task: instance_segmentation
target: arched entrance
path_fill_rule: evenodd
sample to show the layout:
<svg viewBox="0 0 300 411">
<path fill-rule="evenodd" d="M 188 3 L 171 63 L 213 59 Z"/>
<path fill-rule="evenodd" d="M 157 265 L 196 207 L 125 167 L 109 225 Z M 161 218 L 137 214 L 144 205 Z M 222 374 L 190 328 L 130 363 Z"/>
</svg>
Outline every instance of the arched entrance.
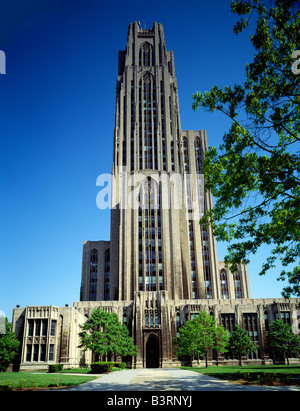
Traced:
<svg viewBox="0 0 300 411">
<path fill-rule="evenodd" d="M 154 334 L 150 334 L 150 335 L 146 343 L 146 368 L 159 368 L 159 340 L 158 336 Z"/>
</svg>

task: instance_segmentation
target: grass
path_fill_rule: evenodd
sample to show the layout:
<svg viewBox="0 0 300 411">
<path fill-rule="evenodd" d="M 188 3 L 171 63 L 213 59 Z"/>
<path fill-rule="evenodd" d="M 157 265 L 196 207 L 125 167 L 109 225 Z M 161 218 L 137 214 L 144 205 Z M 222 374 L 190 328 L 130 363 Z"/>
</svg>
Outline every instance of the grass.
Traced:
<svg viewBox="0 0 300 411">
<path fill-rule="evenodd" d="M 35 390 L 43 388 L 60 387 L 69 387 L 78 385 L 92 380 L 96 378 L 96 377 L 90 375 L 88 376 L 84 376 L 57 374 L 53 374 L 45 373 L 41 374 L 17 372 L 7 372 L 3 373 L 0 373 L 0 391 L 13 390 L 29 390 L 27 389 Z"/>
<path fill-rule="evenodd" d="M 91 374 L 91 369 L 90 367 L 86 367 L 84 368 L 76 368 L 68 369 L 64 369 L 61 371 L 59 371 L 60 374 L 67 373 L 74 373 L 87 374 Z"/>
<path fill-rule="evenodd" d="M 81 368 L 65 369 L 61 371 L 58 372 L 60 373 L 74 373 L 89 374 L 93 374 L 90 367 L 85 367 L 87 368 Z M 117 367 L 112 367 L 114 368 L 110 371 L 113 372 L 115 372 L 123 370 Z"/>
<path fill-rule="evenodd" d="M 214 377 L 234 382 L 267 385 L 300 385 L 300 366 L 287 366 L 283 365 L 269 366 L 257 366 L 212 366 L 207 368 L 199 367 L 201 368 L 191 367 L 183 367 L 181 368 L 201 373 Z"/>
</svg>

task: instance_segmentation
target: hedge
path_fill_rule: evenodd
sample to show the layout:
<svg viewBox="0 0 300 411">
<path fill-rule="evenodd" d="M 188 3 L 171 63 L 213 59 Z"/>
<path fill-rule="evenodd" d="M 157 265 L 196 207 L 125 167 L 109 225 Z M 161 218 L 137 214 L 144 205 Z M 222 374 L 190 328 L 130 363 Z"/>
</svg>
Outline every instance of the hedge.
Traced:
<svg viewBox="0 0 300 411">
<path fill-rule="evenodd" d="M 100 373 L 111 372 L 114 365 L 114 363 L 112 362 L 94 362 L 96 363 L 91 363 L 91 367 L 92 373 Z"/>
<path fill-rule="evenodd" d="M 114 363 L 114 367 L 122 369 L 122 370 L 125 369 L 126 365 L 126 363 L 124 362 L 120 362 L 118 363 Z"/>
<path fill-rule="evenodd" d="M 59 372 L 63 370 L 63 364 L 49 364 L 48 367 L 48 372 L 50 373 Z"/>
</svg>

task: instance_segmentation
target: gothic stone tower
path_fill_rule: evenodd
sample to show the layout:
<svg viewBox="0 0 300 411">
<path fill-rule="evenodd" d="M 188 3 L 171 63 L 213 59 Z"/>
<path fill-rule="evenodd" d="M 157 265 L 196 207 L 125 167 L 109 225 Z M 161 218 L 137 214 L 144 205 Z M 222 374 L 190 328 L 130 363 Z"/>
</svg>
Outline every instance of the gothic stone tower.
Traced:
<svg viewBox="0 0 300 411">
<path fill-rule="evenodd" d="M 84 241 L 80 301 L 73 303 L 73 307 L 33 306 L 13 310 L 13 329 L 21 342 L 20 370 L 46 369 L 49 363 L 62 363 L 69 367 L 76 367 L 93 361 L 91 353 L 83 354 L 78 347 L 80 326 L 95 308 L 117 313 L 121 322 L 126 324 L 138 348 L 138 352 L 132 363 L 132 367 L 170 367 L 180 365 L 171 343 L 180 326 L 202 310 L 209 311 L 229 332 L 239 322 L 256 344 L 256 350 L 242 360 L 251 364 L 273 363 L 262 348 L 270 322 L 279 317 L 293 326 L 294 331 L 299 334 L 300 299 L 251 299 L 249 285 L 247 267 L 241 263 L 237 273 L 231 273 L 217 257 L 216 243 L 211 231 L 200 226 L 199 219 L 203 212 L 212 207 L 212 195 L 203 190 L 202 162 L 207 146 L 206 131 L 181 130 L 177 87 L 173 52 L 167 51 L 162 25 L 155 22 L 151 29 L 142 29 L 137 22 L 129 25 L 126 51 L 119 51 L 119 63 L 117 80 L 112 180 L 111 241 Z M 210 364 L 236 364 L 237 360 L 228 356 L 217 358 L 211 353 Z"/>
<path fill-rule="evenodd" d="M 222 293 L 229 298 L 235 298 L 239 293 L 246 297 L 251 297 L 245 267 L 240 268 L 238 290 L 232 286 L 222 290 L 222 284 L 217 279 L 219 273 L 215 240 L 210 231 L 200 227 L 199 222 L 200 213 L 212 206 L 211 194 L 204 193 L 201 169 L 203 155 L 207 147 L 206 131 L 181 131 L 177 84 L 173 52 L 167 52 L 162 24 L 154 23 L 153 29 L 143 30 L 136 21 L 129 26 L 126 50 L 119 52 L 119 69 L 117 81 L 115 128 L 114 137 L 113 180 L 113 207 L 111 217 L 111 242 L 110 281 L 110 300 L 133 300 L 136 291 L 166 291 L 169 299 L 222 298 Z"/>
</svg>

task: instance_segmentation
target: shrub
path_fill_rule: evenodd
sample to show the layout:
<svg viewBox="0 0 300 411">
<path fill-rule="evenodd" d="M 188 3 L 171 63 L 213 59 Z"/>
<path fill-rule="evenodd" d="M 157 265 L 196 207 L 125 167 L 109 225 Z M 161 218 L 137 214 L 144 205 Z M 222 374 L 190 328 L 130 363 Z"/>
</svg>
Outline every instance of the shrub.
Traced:
<svg viewBox="0 0 300 411">
<path fill-rule="evenodd" d="M 13 387 L 12 386 L 4 385 L 0 385 L 0 391 L 13 391 Z"/>
<path fill-rule="evenodd" d="M 92 373 L 100 373 L 111 372 L 114 365 L 114 363 L 112 362 L 94 362 L 96 363 L 91 363 L 91 367 Z"/>
<path fill-rule="evenodd" d="M 118 363 L 114 363 L 114 367 L 117 368 L 121 368 L 119 369 L 124 370 L 126 366 L 126 363 L 124 362 L 120 362 Z"/>
<path fill-rule="evenodd" d="M 63 370 L 63 364 L 51 364 L 49 365 L 48 366 L 48 372 L 50 373 L 59 372 Z"/>
</svg>

